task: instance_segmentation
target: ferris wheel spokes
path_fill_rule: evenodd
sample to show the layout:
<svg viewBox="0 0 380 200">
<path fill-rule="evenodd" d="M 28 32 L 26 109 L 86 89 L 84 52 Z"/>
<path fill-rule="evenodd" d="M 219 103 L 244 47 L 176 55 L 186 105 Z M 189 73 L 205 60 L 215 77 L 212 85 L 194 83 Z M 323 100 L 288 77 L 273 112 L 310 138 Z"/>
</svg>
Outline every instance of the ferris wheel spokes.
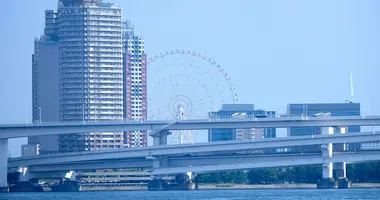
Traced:
<svg viewBox="0 0 380 200">
<path fill-rule="evenodd" d="M 191 132 L 187 130 L 182 130 L 178 132 L 173 134 L 173 139 L 177 139 L 179 142 L 179 144 L 185 144 L 190 143 L 188 144 L 193 144 L 193 141 Z M 176 117 L 178 121 L 184 120 L 186 119 L 185 117 L 184 108 L 182 104 L 179 104 L 177 107 L 177 115 Z"/>
<path fill-rule="evenodd" d="M 159 106 L 160 109 L 154 108 L 149 112 L 151 116 L 163 119 L 169 119 L 182 120 L 195 119 L 201 117 L 207 117 L 209 112 L 217 110 L 221 104 L 226 102 L 235 103 L 238 101 L 235 87 L 227 73 L 217 64 L 207 56 L 190 51 L 178 50 L 173 50 L 159 55 L 147 60 L 148 68 L 149 69 L 147 73 L 150 81 L 156 84 L 148 85 L 148 105 Z M 178 144 L 193 143 L 194 136 L 199 133 L 188 130 L 182 131 L 173 131 L 169 138 L 170 144 Z M 170 60 L 165 58 L 170 56 Z M 214 75 L 219 73 L 219 76 Z"/>
</svg>

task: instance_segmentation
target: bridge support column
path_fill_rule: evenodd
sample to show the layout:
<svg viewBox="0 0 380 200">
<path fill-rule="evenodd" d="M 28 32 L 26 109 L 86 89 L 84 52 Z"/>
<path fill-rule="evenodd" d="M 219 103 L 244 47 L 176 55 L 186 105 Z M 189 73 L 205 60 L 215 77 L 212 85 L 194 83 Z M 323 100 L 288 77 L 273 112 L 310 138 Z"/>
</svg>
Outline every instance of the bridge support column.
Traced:
<svg viewBox="0 0 380 200">
<path fill-rule="evenodd" d="M 322 166 L 322 178 L 323 179 L 318 182 L 317 187 L 319 189 L 328 189 L 335 188 L 336 184 L 333 177 L 333 163 L 326 161 Z M 322 144 L 321 147 L 322 154 L 323 158 L 328 158 L 332 157 L 332 146 L 331 142 L 326 144 Z M 322 135 L 328 135 L 332 134 L 336 131 L 334 127 L 323 127 L 322 130 Z"/>
<path fill-rule="evenodd" d="M 8 139 L 0 139 L 0 193 L 9 191 L 8 186 L 7 180 L 8 168 Z"/>
<path fill-rule="evenodd" d="M 196 182 L 195 176 L 196 178 L 197 174 L 193 174 L 194 190 L 199 190 L 199 184 L 200 183 Z"/>
<path fill-rule="evenodd" d="M 195 185 L 191 179 L 191 172 L 189 175 L 185 174 L 177 174 L 176 177 L 175 183 L 168 183 L 163 179 L 162 175 L 155 175 L 153 176 L 153 180 L 148 183 L 148 190 L 152 191 L 173 190 L 191 190 L 195 189 Z M 150 134 L 153 138 L 153 146 L 156 146 L 167 145 L 167 136 L 171 134 L 168 130 L 161 130 L 161 131 Z M 168 161 L 167 156 L 153 156 L 155 157 L 150 157 L 148 158 L 153 160 L 153 173 L 154 175 L 154 170 L 163 167 L 167 167 L 168 165 Z"/>
<path fill-rule="evenodd" d="M 333 168 L 334 168 L 333 173 L 334 177 L 337 182 L 338 186 L 338 188 L 342 189 L 351 187 L 351 183 L 352 182 L 348 181 L 346 174 L 346 162 L 342 162 L 338 163 L 334 163 Z M 337 151 L 341 152 L 345 152 L 347 149 L 347 144 L 343 143 L 344 144 L 334 144 L 334 149 Z M 348 131 L 348 127 L 340 127 L 335 129 L 341 134 L 346 134 Z"/>
<path fill-rule="evenodd" d="M 153 146 L 167 145 L 167 136 L 171 134 L 170 131 L 166 130 L 162 130 L 162 131 L 151 133 L 150 136 L 153 137 Z"/>
<path fill-rule="evenodd" d="M 148 190 L 151 191 L 162 191 L 167 189 L 168 187 L 166 182 L 163 178 L 162 175 L 153 175 L 153 180 L 148 183 Z M 153 137 L 153 146 L 156 146 L 167 145 L 167 136 L 171 134 L 168 130 L 162 130 L 162 131 L 151 133 L 150 136 Z M 153 160 L 153 171 L 158 168 L 167 166 L 167 156 L 157 156 L 148 158 Z"/>
<path fill-rule="evenodd" d="M 346 162 L 342 162 L 340 163 L 334 163 L 333 168 L 334 166 L 334 178 L 337 179 L 342 178 L 346 178 Z"/>
<path fill-rule="evenodd" d="M 153 175 L 153 180 L 148 183 L 148 190 L 151 191 L 160 191 L 167 190 L 168 186 L 168 185 L 165 180 L 164 180 L 162 175 Z M 158 156 L 156 157 L 150 158 L 153 159 L 153 171 L 161 167 L 166 167 L 167 165 L 167 156 Z"/>
<path fill-rule="evenodd" d="M 339 163 L 334 163 L 333 170 L 333 175 L 335 179 L 344 178 L 346 178 L 346 162 L 343 162 Z M 344 152 L 347 150 L 347 146 L 344 142 L 343 144 L 334 144 L 333 147 L 334 147 L 334 151 L 343 152 Z M 338 128 L 334 128 L 337 130 L 337 134 L 346 134 L 347 130 L 347 127 L 340 127 Z"/>
<path fill-rule="evenodd" d="M 348 180 L 346 176 L 346 162 L 341 162 L 343 163 L 334 163 L 334 167 L 335 175 L 337 181 L 338 187 L 339 189 L 343 189 L 350 188 L 351 186 L 351 181 Z"/>
</svg>

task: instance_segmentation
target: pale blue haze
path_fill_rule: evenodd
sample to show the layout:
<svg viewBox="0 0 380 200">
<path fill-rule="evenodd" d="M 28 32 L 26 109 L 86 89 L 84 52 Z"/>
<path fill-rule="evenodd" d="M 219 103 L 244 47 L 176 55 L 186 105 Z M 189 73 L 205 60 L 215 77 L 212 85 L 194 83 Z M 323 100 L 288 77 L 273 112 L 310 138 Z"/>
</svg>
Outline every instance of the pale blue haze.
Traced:
<svg viewBox="0 0 380 200">
<path fill-rule="evenodd" d="M 362 114 L 380 114 L 380 105 L 378 89 L 380 82 L 378 77 L 380 70 L 380 13 L 380 0 L 290 0 L 286 1 L 278 0 L 236 0 L 232 1 L 208 0 L 160 0 L 109 0 L 123 8 L 124 18 L 132 20 L 135 25 L 136 32 L 144 36 L 148 55 L 178 48 L 198 51 L 211 57 L 228 72 L 235 85 L 242 103 L 254 103 L 258 107 L 284 113 L 287 103 L 342 102 L 350 98 L 349 77 L 351 71 L 354 75 L 356 101 L 362 103 Z M 34 37 L 42 35 L 44 26 L 44 10 L 56 8 L 56 0 L 9 0 L 1 2 L 0 13 L 0 123 L 22 123 L 31 119 L 31 58 Z M 20 155 L 19 143 L 23 140 L 11 141 L 10 147 L 12 155 Z"/>
</svg>

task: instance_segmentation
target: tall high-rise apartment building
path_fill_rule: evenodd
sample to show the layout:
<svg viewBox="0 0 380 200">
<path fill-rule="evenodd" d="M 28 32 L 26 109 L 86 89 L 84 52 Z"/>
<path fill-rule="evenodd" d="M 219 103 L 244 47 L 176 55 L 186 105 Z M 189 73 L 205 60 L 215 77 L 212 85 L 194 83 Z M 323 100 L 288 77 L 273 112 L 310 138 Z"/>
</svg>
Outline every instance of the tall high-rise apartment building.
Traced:
<svg viewBox="0 0 380 200">
<path fill-rule="evenodd" d="M 42 122 L 55 122 L 59 121 L 59 48 L 57 40 L 52 36 L 45 35 L 40 38 L 35 40 L 34 47 L 34 53 L 32 56 L 32 110 L 33 108 L 32 117 L 33 121 L 37 123 Z M 39 136 L 29 137 L 28 142 L 31 145 L 35 145 L 40 144 L 40 154 L 49 154 L 58 152 L 58 135 L 50 135 L 48 136 Z"/>
<path fill-rule="evenodd" d="M 123 79 L 122 42 L 122 27 L 121 8 L 108 3 L 102 3 L 100 0 L 96 1 L 66 1 L 62 0 L 59 6 L 57 15 L 58 35 L 60 39 L 60 121 L 118 121 L 123 120 Z M 92 150 L 110 148 L 119 148 L 123 145 L 122 138 L 122 132 L 97 132 L 91 133 L 64 135 L 60 136 L 59 147 L 62 152 Z"/>
<path fill-rule="evenodd" d="M 56 33 L 57 29 L 55 21 L 57 15 L 56 11 L 49 10 L 45 12 L 45 28 L 43 36 L 35 40 L 34 45 L 34 53 L 32 56 L 32 113 L 32 120 L 37 123 L 42 122 L 55 122 L 59 121 L 59 108 L 60 110 L 59 100 L 59 41 Z M 29 146 L 39 146 L 39 153 L 44 154 L 58 153 L 58 135 L 51 135 L 49 136 L 39 136 L 29 137 L 28 140 Z M 28 151 L 28 149 L 23 149 L 23 151 Z"/>
<path fill-rule="evenodd" d="M 123 36 L 122 9 L 109 3 L 104 3 L 100 0 L 59 0 L 57 11 L 49 10 L 45 12 L 45 29 L 43 37 L 35 42 L 35 53 L 33 57 L 33 121 L 61 121 L 65 122 L 80 121 L 86 122 L 103 121 L 119 121 L 124 120 L 124 74 L 123 49 L 124 41 Z M 64 135 L 44 140 L 45 137 L 29 138 L 29 143 L 40 143 L 40 151 L 43 155 L 44 147 L 50 143 L 51 152 L 63 152 L 93 150 L 111 148 L 119 148 L 123 146 L 123 132 L 102 132 L 100 133 L 83 133 Z"/>
<path fill-rule="evenodd" d="M 123 22 L 123 45 L 124 85 L 124 118 L 127 120 L 136 121 L 147 120 L 147 57 L 144 48 L 144 42 L 143 38 L 135 35 L 133 26 L 130 21 Z M 128 147 L 136 147 L 147 146 L 147 131 L 137 131 L 129 131 L 124 133 L 124 145 Z"/>
</svg>

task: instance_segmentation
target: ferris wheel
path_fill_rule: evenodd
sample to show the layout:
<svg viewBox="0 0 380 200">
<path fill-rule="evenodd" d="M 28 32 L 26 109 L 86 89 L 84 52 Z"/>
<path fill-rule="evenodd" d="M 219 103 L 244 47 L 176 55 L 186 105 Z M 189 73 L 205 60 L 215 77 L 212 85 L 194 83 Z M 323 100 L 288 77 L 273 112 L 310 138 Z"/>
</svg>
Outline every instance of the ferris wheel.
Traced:
<svg viewBox="0 0 380 200">
<path fill-rule="evenodd" d="M 195 52 L 180 50 L 169 51 L 153 57 L 148 60 L 148 68 L 147 72 L 148 76 L 148 119 L 157 120 L 175 120 L 204 119 L 208 117 L 208 112 L 214 111 L 220 108 L 221 104 L 238 102 L 238 97 L 231 79 L 225 71 L 214 61 L 208 57 Z M 182 131 L 174 131 L 168 139 L 169 144 L 176 144 L 193 143 L 193 131 L 184 130 Z"/>
</svg>

